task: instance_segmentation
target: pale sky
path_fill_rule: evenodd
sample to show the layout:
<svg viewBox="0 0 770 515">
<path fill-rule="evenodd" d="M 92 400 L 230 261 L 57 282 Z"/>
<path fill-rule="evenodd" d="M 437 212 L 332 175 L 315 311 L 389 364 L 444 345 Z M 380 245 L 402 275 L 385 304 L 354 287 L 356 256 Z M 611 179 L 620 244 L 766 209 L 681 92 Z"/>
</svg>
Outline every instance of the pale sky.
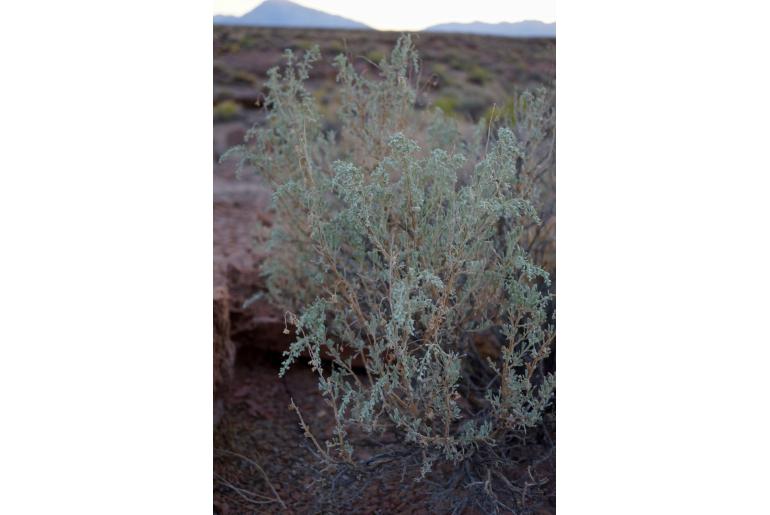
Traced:
<svg viewBox="0 0 770 515">
<path fill-rule="evenodd" d="M 296 0 L 295 3 L 361 22 L 380 30 L 419 30 L 438 23 L 479 21 L 493 23 L 505 21 L 510 22 L 533 19 L 548 22 L 555 22 L 555 0 L 372 0 Z M 214 0 L 214 14 L 242 15 L 260 4 L 263 0 Z"/>
</svg>

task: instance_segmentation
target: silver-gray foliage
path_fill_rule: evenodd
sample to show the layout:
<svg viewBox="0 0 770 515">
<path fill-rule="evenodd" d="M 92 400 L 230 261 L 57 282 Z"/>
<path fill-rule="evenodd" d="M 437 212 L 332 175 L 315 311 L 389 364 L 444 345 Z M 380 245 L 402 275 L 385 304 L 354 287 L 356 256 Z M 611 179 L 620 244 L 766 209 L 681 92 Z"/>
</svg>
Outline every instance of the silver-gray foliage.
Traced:
<svg viewBox="0 0 770 515">
<path fill-rule="evenodd" d="M 540 163 L 529 153 L 541 127 L 483 125 L 469 141 L 450 120 L 435 112 L 414 110 L 419 63 L 409 36 L 402 37 L 390 56 L 379 63 L 380 77 L 371 80 L 358 73 L 345 55 L 335 58 L 341 107 L 337 112 L 339 134 L 323 131 L 322 117 L 304 82 L 319 54 L 316 47 L 300 58 L 287 51 L 285 68 L 269 71 L 266 123 L 249 132 L 245 144 L 228 153 L 239 157 L 244 168 L 252 166 L 273 185 L 276 217 L 270 242 L 270 256 L 263 265 L 273 303 L 284 307 L 297 336 L 287 355 L 280 374 L 307 355 L 318 377 L 320 390 L 333 411 L 336 428 L 332 440 L 319 444 L 303 421 L 302 425 L 328 465 L 353 466 L 357 459 L 349 434 L 357 431 L 377 436 L 389 431 L 420 460 L 418 480 L 441 463 L 459 464 L 506 445 L 515 436 L 538 424 L 552 398 L 556 381 L 539 366 L 548 353 L 554 332 L 546 310 L 552 299 L 547 292 L 548 274 L 530 260 L 524 242 L 526 229 L 538 221 L 538 206 L 533 204 L 534 177 Z M 547 96 L 542 90 L 527 94 L 534 106 Z"/>
</svg>

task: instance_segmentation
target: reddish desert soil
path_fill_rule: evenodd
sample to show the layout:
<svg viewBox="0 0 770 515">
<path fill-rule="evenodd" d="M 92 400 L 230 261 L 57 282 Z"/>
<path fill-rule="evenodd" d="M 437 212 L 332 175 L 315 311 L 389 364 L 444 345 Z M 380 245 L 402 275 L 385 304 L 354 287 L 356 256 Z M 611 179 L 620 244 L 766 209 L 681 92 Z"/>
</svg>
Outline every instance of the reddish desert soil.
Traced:
<svg viewBox="0 0 770 515">
<path fill-rule="evenodd" d="M 318 440 L 330 438 L 333 423 L 331 413 L 321 401 L 316 381 L 309 369 L 298 366 L 289 371 L 284 379 L 278 380 L 278 364 L 257 352 L 246 357 L 242 355 L 236 368 L 231 390 L 226 397 L 224 414 L 214 434 L 214 489 L 215 509 L 220 513 L 330 513 L 425 513 L 420 506 L 423 494 L 418 486 L 408 482 L 402 485 L 382 481 L 369 485 L 366 497 L 351 506 L 321 504 L 313 481 L 318 477 L 318 463 L 310 451 L 298 423 L 298 416 L 289 407 L 292 397 Z M 239 495 L 232 487 L 274 498 L 265 476 L 285 504 L 286 508 L 276 502 L 258 505 L 248 500 L 250 494 Z M 264 472 L 263 474 L 245 458 L 258 463 Z M 236 456 L 226 451 L 232 451 L 244 457 Z"/>
</svg>

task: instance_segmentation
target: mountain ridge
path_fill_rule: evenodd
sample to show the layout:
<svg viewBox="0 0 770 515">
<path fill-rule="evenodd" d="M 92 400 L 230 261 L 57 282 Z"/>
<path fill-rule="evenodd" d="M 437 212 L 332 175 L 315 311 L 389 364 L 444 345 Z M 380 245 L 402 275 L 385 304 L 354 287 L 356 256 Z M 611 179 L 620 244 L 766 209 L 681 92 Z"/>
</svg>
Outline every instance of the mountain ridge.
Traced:
<svg viewBox="0 0 770 515">
<path fill-rule="evenodd" d="M 266 0 L 242 16 L 215 15 L 213 19 L 214 24 L 225 25 L 232 25 L 278 27 L 311 28 L 360 29 L 371 29 L 371 27 L 357 21 L 303 6 L 287 0 Z"/>
<path fill-rule="evenodd" d="M 509 22 L 489 23 L 477 21 L 468 23 L 446 23 L 434 25 L 423 29 L 426 32 L 437 32 L 464 33 L 484 35 L 515 37 L 556 37 L 556 23 L 546 23 L 535 20 L 526 20 L 518 22 Z"/>
<path fill-rule="evenodd" d="M 220 25 L 252 26 L 259 27 L 311 28 L 375 30 L 363 23 L 345 17 L 306 7 L 288 0 L 265 0 L 253 9 L 241 16 L 217 15 L 213 16 L 213 24 Z M 489 23 L 477 21 L 468 23 L 452 22 L 433 25 L 421 30 L 424 32 L 460 33 L 509 37 L 539 37 L 556 38 L 556 24 L 532 20 L 516 22 Z"/>
</svg>

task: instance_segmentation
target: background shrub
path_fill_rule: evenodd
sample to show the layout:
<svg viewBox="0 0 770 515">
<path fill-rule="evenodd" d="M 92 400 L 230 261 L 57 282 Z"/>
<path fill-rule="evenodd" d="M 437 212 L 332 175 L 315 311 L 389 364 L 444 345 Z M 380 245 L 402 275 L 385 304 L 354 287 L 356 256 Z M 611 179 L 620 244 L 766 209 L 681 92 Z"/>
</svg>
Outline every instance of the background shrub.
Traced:
<svg viewBox="0 0 770 515">
<path fill-rule="evenodd" d="M 440 109 L 447 115 L 454 115 L 456 111 L 458 103 L 456 97 L 448 95 L 444 95 L 436 99 L 434 103 L 435 107 Z"/>
<path fill-rule="evenodd" d="M 489 81 L 492 77 L 490 72 L 484 68 L 475 64 L 468 72 L 468 78 L 469 82 L 480 85 L 482 85 Z"/>
<path fill-rule="evenodd" d="M 215 105 L 213 109 L 213 116 L 215 121 L 226 121 L 237 117 L 241 110 L 240 104 L 232 100 L 223 100 Z"/>
</svg>

